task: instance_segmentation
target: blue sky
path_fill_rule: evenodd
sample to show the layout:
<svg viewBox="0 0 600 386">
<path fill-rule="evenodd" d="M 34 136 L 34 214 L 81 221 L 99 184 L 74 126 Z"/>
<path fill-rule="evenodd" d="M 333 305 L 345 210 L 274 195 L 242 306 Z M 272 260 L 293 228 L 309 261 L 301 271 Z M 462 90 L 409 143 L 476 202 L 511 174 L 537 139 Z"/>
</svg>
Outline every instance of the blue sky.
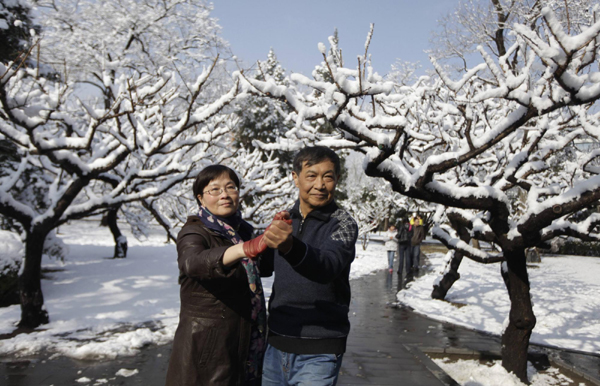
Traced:
<svg viewBox="0 0 600 386">
<path fill-rule="evenodd" d="M 356 57 L 364 53 L 364 46 L 371 22 L 375 24 L 374 35 L 369 49 L 375 70 L 383 76 L 397 59 L 413 62 L 419 61 L 425 68 L 432 68 L 424 51 L 429 48 L 430 33 L 437 27 L 436 22 L 441 16 L 450 12 L 456 7 L 458 0 L 372 0 L 368 1 L 344 0 L 305 0 L 295 1 L 255 0 L 251 1 L 231 0 L 215 1 L 212 16 L 218 18 L 223 29 L 222 35 L 230 44 L 235 55 L 247 65 L 251 65 L 258 60 L 265 60 L 271 46 L 286 70 L 310 75 L 315 65 L 321 63 L 322 57 L 317 48 L 319 41 L 329 46 L 327 39 L 337 27 L 346 67 L 356 65 Z"/>
</svg>

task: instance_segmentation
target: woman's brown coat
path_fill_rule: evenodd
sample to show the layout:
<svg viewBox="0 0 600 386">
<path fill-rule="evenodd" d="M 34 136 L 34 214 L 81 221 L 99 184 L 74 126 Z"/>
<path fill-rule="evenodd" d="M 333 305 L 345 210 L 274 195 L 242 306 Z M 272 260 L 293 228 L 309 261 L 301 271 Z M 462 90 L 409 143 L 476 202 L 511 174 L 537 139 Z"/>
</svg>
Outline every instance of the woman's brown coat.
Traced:
<svg viewBox="0 0 600 386">
<path fill-rule="evenodd" d="M 244 385 L 246 364 L 250 341 L 251 328 L 250 317 L 251 308 L 248 281 L 244 267 L 238 262 L 228 269 L 222 265 L 222 258 L 225 251 L 232 244 L 229 240 L 206 228 L 198 216 L 190 216 L 178 236 L 177 241 L 181 306 L 179 326 L 176 331 L 167 374 L 166 386 L 199 385 Z"/>
</svg>

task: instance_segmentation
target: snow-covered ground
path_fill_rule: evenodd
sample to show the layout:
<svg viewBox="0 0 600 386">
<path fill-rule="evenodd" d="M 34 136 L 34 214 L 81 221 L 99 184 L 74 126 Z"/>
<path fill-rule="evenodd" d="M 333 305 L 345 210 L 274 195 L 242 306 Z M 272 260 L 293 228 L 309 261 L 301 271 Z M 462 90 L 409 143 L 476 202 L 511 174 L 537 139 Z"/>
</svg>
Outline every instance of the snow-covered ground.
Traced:
<svg viewBox="0 0 600 386">
<path fill-rule="evenodd" d="M 456 381 L 460 384 L 466 386 L 523 386 L 524 384 L 513 374 L 506 371 L 502 366 L 499 360 L 493 361 L 488 364 L 482 364 L 477 360 L 459 360 L 455 362 L 451 362 L 446 359 L 434 359 L 433 361 L 439 366 Z M 546 386 L 575 385 L 574 381 L 566 376 L 560 373 L 558 369 L 551 367 L 543 372 L 539 372 L 529 363 L 528 370 L 528 377 L 530 382 L 530 386 Z M 579 386 L 586 386 L 580 383 Z"/>
<path fill-rule="evenodd" d="M 533 308 L 537 322 L 531 338 L 531 342 L 600 354 L 600 272 L 600 257 L 560 256 L 552 257 L 544 256 L 541 264 L 532 264 L 529 270 Z M 410 283 L 407 289 L 398 293 L 397 297 L 400 302 L 411 307 L 417 312 L 432 318 L 500 335 L 506 322 L 510 306 L 508 294 L 501 277 L 499 264 L 485 265 L 477 263 L 465 258 L 459 267 L 460 278 L 448 293 L 445 301 L 431 299 L 430 295 L 435 281 L 439 278 L 447 260 L 443 254 L 428 254 L 433 271 Z"/>
<path fill-rule="evenodd" d="M 61 228 L 59 236 L 68 246 L 69 253 L 64 262 L 48 259 L 43 262 L 47 278 L 42 282 L 45 299 L 51 322 L 35 332 L 0 341 L 0 354 L 27 355 L 43 351 L 80 359 L 113 358 L 123 355 L 132 355 L 148 343 L 161 344 L 171 342 L 178 321 L 179 299 L 175 246 L 165 243 L 165 235 L 158 229 L 145 240 L 139 241 L 128 233 L 129 253 L 126 259 L 111 260 L 113 249 L 112 238 L 107 228 L 99 227 L 97 222 L 80 221 Z M 546 257 L 530 271 L 534 308 L 538 321 L 531 341 L 586 351 L 600 353 L 600 284 L 597 279 L 600 269 L 600 258 L 572 257 Z M 498 265 L 481 265 L 465 259 L 460 269 L 461 277 L 449 293 L 448 300 L 461 306 L 429 298 L 432 286 L 445 264 L 444 254 L 429 254 L 433 271 L 413 281 L 397 295 L 399 301 L 430 317 L 477 329 L 500 334 L 508 311 L 508 297 L 500 276 Z M 464 385 L 520 385 L 513 376 L 504 372 L 500 365 L 490 367 L 467 361 L 451 364 L 438 360 L 439 365 Z M 358 257 L 352 265 L 351 278 L 356 278 L 388 267 L 383 244 L 371 242 L 365 252 L 359 242 L 356 249 Z M 0 334 L 10 333 L 19 319 L 19 306 L 0 308 Z M 553 385 L 552 381 L 532 379 L 534 385 Z M 264 281 L 266 295 L 270 295 L 271 280 Z"/>
<path fill-rule="evenodd" d="M 531 337 L 531 342 L 600 354 L 600 282 L 597 278 L 600 274 L 600 258 L 576 256 L 543 256 L 542 264 L 530 264 L 529 274 L 534 312 L 538 321 Z M 409 284 L 406 289 L 398 293 L 397 297 L 400 302 L 429 317 L 467 327 L 500 335 L 506 323 L 510 305 L 508 295 L 500 274 L 500 264 L 483 265 L 464 258 L 459 269 L 461 276 L 449 292 L 445 301 L 431 299 L 430 295 L 434 282 L 439 279 L 447 261 L 445 254 L 434 253 L 427 255 L 433 270 Z M 442 359 L 433 360 L 461 385 L 478 386 L 517 386 L 524 385 L 512 374 L 507 373 L 498 360 L 485 366 L 476 360 L 461 360 L 454 362 Z M 543 373 L 538 373 L 529 365 L 528 375 L 531 386 L 571 385 L 572 381 L 559 373 L 558 369 L 552 367 Z"/>
</svg>

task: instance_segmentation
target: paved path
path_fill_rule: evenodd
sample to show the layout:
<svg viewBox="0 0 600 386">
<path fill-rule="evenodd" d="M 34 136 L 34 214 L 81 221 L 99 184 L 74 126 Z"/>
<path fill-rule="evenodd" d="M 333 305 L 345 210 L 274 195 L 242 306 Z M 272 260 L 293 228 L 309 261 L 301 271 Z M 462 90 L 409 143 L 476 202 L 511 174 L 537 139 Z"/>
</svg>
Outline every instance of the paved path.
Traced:
<svg viewBox="0 0 600 386">
<path fill-rule="evenodd" d="M 416 347 L 419 345 L 438 346 L 448 342 L 454 334 L 451 327 L 422 317 L 405 308 L 399 308 L 391 306 L 395 301 L 395 294 L 398 290 L 398 275 L 379 270 L 376 274 L 352 282 L 352 298 L 350 319 L 351 323 L 351 332 L 348 340 L 347 351 L 344 356 L 339 383 L 343 385 L 421 385 L 425 386 L 444 385 L 455 385 L 456 383 L 450 378 Z"/>
<path fill-rule="evenodd" d="M 352 281 L 351 323 L 352 328 L 339 380 L 339 385 L 393 385 L 418 386 L 455 385 L 454 381 L 442 372 L 422 351 L 445 351 L 451 353 L 497 353 L 500 349 L 500 341 L 498 337 L 438 322 L 416 314 L 408 309 L 395 307 L 395 294 L 400 288 L 397 275 L 380 270 L 376 274 Z M 38 358 L 17 359 L 0 357 L 0 385 L 12 386 L 51 385 L 163 385 L 171 346 L 147 347 L 138 356 L 110 361 L 77 361 L 65 358 L 48 359 Z M 556 350 L 554 355 L 568 365 L 573 364 L 587 372 L 590 377 L 600 378 L 600 358 L 596 356 L 571 354 Z M 117 370 L 124 369 L 137 369 L 139 373 L 128 378 L 116 376 Z M 89 383 L 79 383 L 75 381 L 83 377 L 90 379 Z M 586 380 L 585 385 L 594 385 Z"/>
</svg>

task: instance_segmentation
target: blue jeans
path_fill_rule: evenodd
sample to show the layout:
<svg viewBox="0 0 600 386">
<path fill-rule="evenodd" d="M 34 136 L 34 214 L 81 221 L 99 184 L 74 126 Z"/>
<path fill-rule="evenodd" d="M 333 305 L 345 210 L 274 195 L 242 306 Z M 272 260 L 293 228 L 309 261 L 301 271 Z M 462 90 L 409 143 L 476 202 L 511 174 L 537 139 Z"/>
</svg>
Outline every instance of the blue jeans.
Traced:
<svg viewBox="0 0 600 386">
<path fill-rule="evenodd" d="M 419 269 L 420 261 L 420 245 L 414 245 L 416 246 L 412 246 L 412 265 L 415 270 L 417 270 Z"/>
<path fill-rule="evenodd" d="M 398 251 L 399 260 L 398 275 L 402 275 L 404 267 L 406 260 L 406 268 L 408 273 L 412 265 L 412 250 L 410 244 L 399 244 Z"/>
<path fill-rule="evenodd" d="M 268 344 L 264 359 L 262 379 L 262 386 L 286 386 L 290 385 L 305 386 L 313 385 L 317 386 L 336 385 L 342 361 L 343 354 L 298 354 L 286 353 L 279 350 Z"/>
<path fill-rule="evenodd" d="M 388 258 L 388 267 L 389 269 L 393 269 L 393 265 L 394 259 L 395 251 L 391 250 L 393 251 L 388 250 L 387 252 Z"/>
</svg>

